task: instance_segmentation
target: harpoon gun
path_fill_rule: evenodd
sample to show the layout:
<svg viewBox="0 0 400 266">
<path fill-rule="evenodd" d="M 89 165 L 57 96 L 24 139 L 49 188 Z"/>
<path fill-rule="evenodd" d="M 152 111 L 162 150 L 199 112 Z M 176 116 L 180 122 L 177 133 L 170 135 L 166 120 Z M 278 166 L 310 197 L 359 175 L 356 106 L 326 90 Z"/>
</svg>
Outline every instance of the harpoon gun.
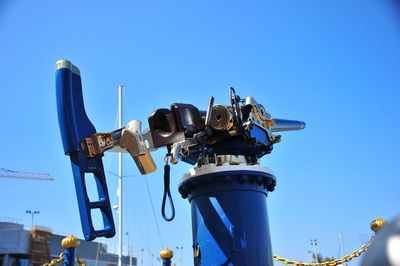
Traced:
<svg viewBox="0 0 400 266">
<path fill-rule="evenodd" d="M 148 118 L 149 129 L 142 131 L 140 121 L 132 120 L 125 127 L 106 133 L 97 133 L 93 125 L 87 117 L 83 104 L 81 81 L 79 69 L 67 60 L 57 61 L 56 84 L 59 122 L 65 153 L 70 156 L 72 165 L 83 231 L 86 239 L 91 240 L 99 236 L 112 237 L 115 231 L 101 156 L 107 151 L 120 151 L 130 153 L 142 175 L 156 171 L 157 167 L 150 153 L 156 149 L 166 147 L 167 151 L 166 160 L 175 165 L 180 160 L 190 164 L 200 166 L 211 163 L 216 165 L 245 163 L 249 165 L 259 164 L 259 159 L 272 151 L 273 145 L 281 140 L 281 136 L 273 133 L 282 131 L 299 130 L 305 128 L 305 122 L 273 118 L 253 97 L 241 98 L 236 94 L 234 89 L 230 87 L 230 100 L 228 105 L 214 105 L 214 98 L 210 96 L 207 110 L 200 110 L 191 104 L 175 103 L 171 105 L 169 109 L 163 108 L 153 111 Z M 90 202 L 88 198 L 84 178 L 85 173 L 95 173 L 100 200 L 95 202 Z M 104 229 L 94 230 L 90 211 L 94 208 L 100 209 L 103 215 Z"/>
<path fill-rule="evenodd" d="M 118 146 L 130 154 L 135 161 L 138 168 L 143 175 L 155 171 L 156 167 L 149 152 L 165 146 L 170 151 L 169 156 L 171 164 L 175 164 L 180 160 L 193 165 L 197 163 L 202 164 L 205 158 L 213 158 L 217 155 L 224 155 L 245 156 L 247 164 L 256 164 L 260 158 L 271 151 L 274 144 L 280 141 L 280 135 L 274 135 L 273 132 L 299 130 L 305 128 L 305 123 L 298 121 L 272 118 L 262 105 L 258 103 L 251 97 L 242 100 L 235 94 L 234 89 L 230 88 L 231 94 L 236 95 L 231 100 L 232 105 L 213 105 L 213 97 L 210 97 L 209 104 L 207 111 L 199 111 L 194 105 L 178 103 L 172 104 L 170 109 L 157 109 L 149 116 L 148 121 L 150 129 L 142 133 L 140 129 L 141 122 L 137 120 L 130 121 L 126 127 L 107 133 L 98 133 L 81 140 L 81 147 L 87 158 L 95 158 L 103 156 L 104 152 Z"/>
</svg>

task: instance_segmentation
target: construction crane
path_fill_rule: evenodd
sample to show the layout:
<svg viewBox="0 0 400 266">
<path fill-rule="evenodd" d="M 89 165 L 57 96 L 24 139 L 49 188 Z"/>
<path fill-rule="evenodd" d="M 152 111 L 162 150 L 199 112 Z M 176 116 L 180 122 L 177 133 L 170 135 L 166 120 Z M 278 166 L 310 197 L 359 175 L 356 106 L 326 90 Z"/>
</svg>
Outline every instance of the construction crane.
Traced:
<svg viewBox="0 0 400 266">
<path fill-rule="evenodd" d="M 2 168 L 0 168 L 0 177 L 3 178 L 13 178 L 24 179 L 37 180 L 48 181 L 52 181 L 55 179 L 49 175 L 51 174 L 46 173 L 42 173 L 26 172 L 18 171 Z"/>
</svg>

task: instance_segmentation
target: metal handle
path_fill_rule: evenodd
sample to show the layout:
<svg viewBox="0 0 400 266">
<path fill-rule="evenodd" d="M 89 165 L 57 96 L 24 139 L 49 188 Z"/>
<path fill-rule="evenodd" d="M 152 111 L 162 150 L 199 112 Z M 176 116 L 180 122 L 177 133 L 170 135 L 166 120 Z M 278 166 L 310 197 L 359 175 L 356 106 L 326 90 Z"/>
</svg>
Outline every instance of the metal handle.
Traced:
<svg viewBox="0 0 400 266">
<path fill-rule="evenodd" d="M 66 60 L 61 60 L 56 63 L 56 89 L 58 116 L 61 134 L 65 153 L 70 156 L 79 208 L 81 220 L 84 236 L 86 240 L 94 240 L 97 236 L 112 237 L 115 235 L 115 229 L 107 186 L 102 162 L 102 158 L 86 158 L 85 154 L 80 146 L 80 141 L 96 133 L 96 129 L 87 117 L 84 107 L 81 80 L 79 69 L 70 62 Z M 85 177 L 86 173 L 93 173 L 96 183 L 98 195 L 98 201 L 90 202 L 87 192 Z M 96 231 L 93 225 L 91 213 L 91 209 L 99 209 L 102 214 L 104 227 Z"/>
</svg>

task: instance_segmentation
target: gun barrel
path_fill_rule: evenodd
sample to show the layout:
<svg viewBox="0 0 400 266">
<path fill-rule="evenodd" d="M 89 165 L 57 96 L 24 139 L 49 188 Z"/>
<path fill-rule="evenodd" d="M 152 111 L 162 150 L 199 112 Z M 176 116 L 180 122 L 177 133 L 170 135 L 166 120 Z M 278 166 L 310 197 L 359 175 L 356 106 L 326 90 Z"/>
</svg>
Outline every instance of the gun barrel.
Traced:
<svg viewBox="0 0 400 266">
<path fill-rule="evenodd" d="M 271 127 L 272 132 L 288 131 L 297 130 L 301 130 L 305 128 L 305 122 L 292 120 L 280 119 L 274 119 L 275 125 Z"/>
</svg>

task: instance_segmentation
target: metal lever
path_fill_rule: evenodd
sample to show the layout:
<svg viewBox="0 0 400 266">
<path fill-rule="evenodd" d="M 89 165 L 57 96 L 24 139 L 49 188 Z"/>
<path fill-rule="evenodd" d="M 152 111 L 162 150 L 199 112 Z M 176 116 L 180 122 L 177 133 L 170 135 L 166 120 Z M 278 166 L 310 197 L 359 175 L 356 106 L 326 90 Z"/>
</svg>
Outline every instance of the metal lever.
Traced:
<svg viewBox="0 0 400 266">
<path fill-rule="evenodd" d="M 156 171 L 157 168 L 145 144 L 143 137 L 141 133 L 141 122 L 138 120 L 131 120 L 123 130 L 119 143 L 120 147 L 127 150 L 130 154 L 134 160 L 138 168 L 143 175 Z"/>
<path fill-rule="evenodd" d="M 86 240 L 93 240 L 97 237 L 105 237 L 109 238 L 115 236 L 115 229 L 107 186 L 101 157 L 88 158 L 80 145 L 80 141 L 93 135 L 96 133 L 96 129 L 87 117 L 84 107 L 82 92 L 81 78 L 79 69 L 69 61 L 65 60 L 61 60 L 56 63 L 56 89 L 58 116 L 63 145 L 65 154 L 70 156 L 79 208 L 80 215 L 84 236 Z M 98 201 L 90 201 L 88 196 L 85 179 L 85 174 L 92 173 L 96 181 L 98 196 Z M 93 209 L 101 210 L 104 227 L 102 229 L 96 230 L 93 225 L 91 213 Z"/>
<path fill-rule="evenodd" d="M 126 127 L 107 133 L 97 133 L 80 141 L 80 145 L 86 156 L 86 158 L 101 158 L 106 151 L 115 152 L 126 152 L 130 153 L 141 173 L 142 174 L 147 174 L 153 172 L 157 169 L 155 164 L 149 152 L 149 150 L 145 143 L 147 141 L 151 150 L 152 143 L 150 143 L 151 139 L 144 139 L 144 136 L 140 133 L 141 129 L 141 122 L 138 120 L 133 120 L 128 123 Z M 147 135 L 147 137 L 151 137 L 151 135 Z"/>
<path fill-rule="evenodd" d="M 214 97 L 210 96 L 208 106 L 206 114 L 205 122 L 206 130 L 210 125 L 211 114 L 214 102 Z"/>
</svg>

